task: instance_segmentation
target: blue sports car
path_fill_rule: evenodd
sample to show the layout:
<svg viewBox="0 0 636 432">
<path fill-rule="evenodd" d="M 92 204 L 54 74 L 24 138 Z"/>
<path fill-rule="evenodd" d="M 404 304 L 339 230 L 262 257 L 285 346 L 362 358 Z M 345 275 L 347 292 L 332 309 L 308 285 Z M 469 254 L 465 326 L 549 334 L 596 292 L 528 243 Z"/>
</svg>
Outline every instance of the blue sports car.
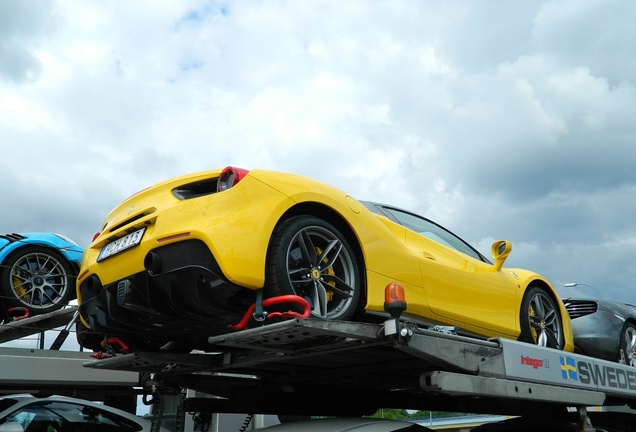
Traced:
<svg viewBox="0 0 636 432">
<path fill-rule="evenodd" d="M 6 315 L 13 318 L 46 313 L 62 308 L 76 296 L 75 283 L 84 249 L 71 240 L 59 234 L 47 233 L 13 233 L 0 235 L 0 312 L 0 316 Z"/>
</svg>

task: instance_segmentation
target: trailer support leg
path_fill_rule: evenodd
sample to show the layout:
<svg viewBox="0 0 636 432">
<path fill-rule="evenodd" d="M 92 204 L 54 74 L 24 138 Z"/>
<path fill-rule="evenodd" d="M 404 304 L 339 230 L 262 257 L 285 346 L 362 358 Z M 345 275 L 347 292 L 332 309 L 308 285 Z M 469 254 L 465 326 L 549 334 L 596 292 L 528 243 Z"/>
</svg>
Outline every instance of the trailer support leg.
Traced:
<svg viewBox="0 0 636 432">
<path fill-rule="evenodd" d="M 587 411 L 585 407 L 577 407 L 579 416 L 578 419 L 577 432 L 595 432 L 596 429 L 593 426 L 588 416 L 587 415 Z"/>
</svg>

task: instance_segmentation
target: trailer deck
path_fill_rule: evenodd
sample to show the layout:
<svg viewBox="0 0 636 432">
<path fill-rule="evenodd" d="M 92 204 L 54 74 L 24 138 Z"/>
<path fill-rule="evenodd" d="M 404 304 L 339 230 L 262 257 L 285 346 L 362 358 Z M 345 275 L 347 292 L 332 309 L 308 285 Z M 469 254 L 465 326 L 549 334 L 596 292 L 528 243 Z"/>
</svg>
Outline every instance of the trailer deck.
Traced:
<svg viewBox="0 0 636 432">
<path fill-rule="evenodd" d="M 163 395 L 179 396 L 178 415 L 183 417 L 185 412 L 270 414 L 300 416 L 321 415 L 347 416 L 372 414 L 380 408 L 391 408 L 517 415 L 578 410 L 581 418 L 581 431 L 594 431 L 586 415 L 586 406 L 633 406 L 636 402 L 636 368 L 625 365 L 506 339 L 477 339 L 458 335 L 449 327 L 422 328 L 408 321 L 390 319 L 381 323 L 370 323 L 299 318 L 211 337 L 208 341 L 219 350 L 212 352 L 137 352 L 96 359 L 93 353 L 58 351 L 77 316 L 77 309 L 72 307 L 48 314 L 0 324 L 0 343 L 66 325 L 49 349 L 0 348 L 3 367 L 0 377 L 4 392 L 29 392 L 35 394 L 64 394 L 96 400 L 103 394 L 118 396 L 153 393 L 154 431 L 161 425 Z M 194 390 L 207 396 L 185 398 L 184 389 Z M 184 420 L 179 417 L 177 432 Z"/>
<path fill-rule="evenodd" d="M 214 397 L 184 401 L 186 411 L 311 415 L 337 415 L 370 414 L 381 408 L 470 412 L 517 415 L 576 407 L 631 404 L 636 402 L 636 369 L 619 364 L 505 339 L 480 340 L 418 327 L 408 322 L 389 320 L 381 324 L 329 321 L 310 319 L 294 319 L 257 328 L 210 337 L 209 342 L 219 347 L 219 352 L 166 353 L 140 352 L 85 363 L 88 368 L 122 370 L 151 373 L 158 384 L 167 388 L 188 388 L 209 394 Z"/>
</svg>

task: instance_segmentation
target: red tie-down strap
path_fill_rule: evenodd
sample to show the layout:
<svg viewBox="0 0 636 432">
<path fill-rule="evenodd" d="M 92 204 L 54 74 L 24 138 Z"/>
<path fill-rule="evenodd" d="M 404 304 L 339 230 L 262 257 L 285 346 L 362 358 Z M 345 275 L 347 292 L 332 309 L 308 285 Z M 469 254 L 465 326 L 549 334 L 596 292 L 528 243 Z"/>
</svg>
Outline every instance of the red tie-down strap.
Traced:
<svg viewBox="0 0 636 432">
<path fill-rule="evenodd" d="M 123 341 L 118 337 L 111 337 L 101 342 L 101 346 L 108 352 L 112 351 L 118 347 L 118 351 L 125 354 L 131 352 L 129 346 Z"/>
<path fill-rule="evenodd" d="M 109 358 L 113 356 L 115 352 L 126 354 L 131 352 L 130 347 L 122 340 L 118 337 L 110 337 L 100 343 L 101 347 L 106 351 L 104 352 L 98 352 L 90 356 L 98 359 Z"/>
<path fill-rule="evenodd" d="M 15 321 L 21 320 L 29 317 L 30 313 L 28 309 L 24 307 L 13 307 L 15 308 L 11 308 L 7 309 L 7 313 L 12 320 Z"/>
<path fill-rule="evenodd" d="M 107 352 L 99 352 L 90 356 L 99 359 L 112 357 L 115 352 L 126 354 L 131 352 L 130 347 L 122 340 L 118 337 L 111 337 L 101 342 L 101 347 Z"/>
<path fill-rule="evenodd" d="M 262 306 L 266 307 L 277 304 L 288 303 L 294 303 L 303 307 L 303 313 L 301 314 L 293 311 L 279 312 L 272 312 L 267 314 L 265 318 L 280 317 L 287 319 L 298 318 L 309 318 L 311 310 L 309 303 L 302 297 L 295 295 L 283 295 L 269 298 L 262 301 Z M 245 329 L 247 324 L 251 319 L 256 308 L 256 304 L 252 304 L 245 314 L 242 320 L 238 323 L 234 325 L 230 325 L 229 328 L 238 330 Z"/>
<path fill-rule="evenodd" d="M 100 351 L 100 352 L 95 353 L 90 355 L 90 357 L 100 360 L 99 359 L 111 358 L 113 356 Z"/>
</svg>

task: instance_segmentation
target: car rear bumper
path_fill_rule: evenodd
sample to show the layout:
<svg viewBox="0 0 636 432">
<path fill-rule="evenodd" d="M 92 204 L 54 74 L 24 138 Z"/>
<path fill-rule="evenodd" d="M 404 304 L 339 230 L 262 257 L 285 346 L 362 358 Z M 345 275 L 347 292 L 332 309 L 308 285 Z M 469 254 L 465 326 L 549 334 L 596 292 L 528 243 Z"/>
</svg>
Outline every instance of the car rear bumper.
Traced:
<svg viewBox="0 0 636 432">
<path fill-rule="evenodd" d="M 83 320 L 96 332 L 122 337 L 129 336 L 153 340 L 206 341 L 210 335 L 228 331 L 227 326 L 238 322 L 254 300 L 254 291 L 232 284 L 225 278 L 212 254 L 204 243 L 198 240 L 188 240 L 159 247 L 147 254 L 144 262 L 145 270 L 103 286 L 97 275 L 92 275 L 81 282 L 79 289 L 82 300 L 80 311 Z"/>
</svg>

